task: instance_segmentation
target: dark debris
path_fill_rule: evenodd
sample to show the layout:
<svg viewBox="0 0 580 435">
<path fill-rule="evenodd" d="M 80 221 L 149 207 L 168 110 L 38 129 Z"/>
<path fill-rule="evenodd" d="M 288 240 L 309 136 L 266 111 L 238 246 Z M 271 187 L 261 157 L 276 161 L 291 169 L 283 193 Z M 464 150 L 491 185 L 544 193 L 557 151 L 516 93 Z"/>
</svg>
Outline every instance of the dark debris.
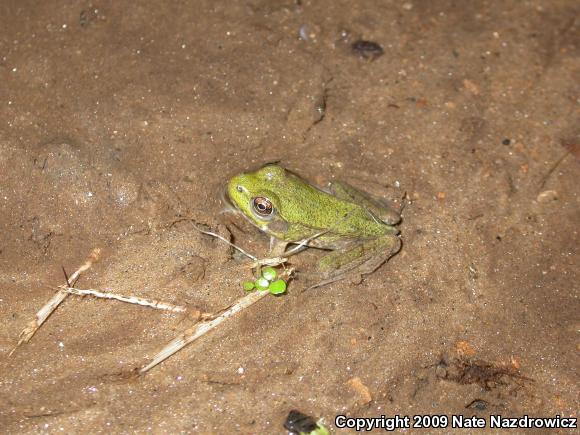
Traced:
<svg viewBox="0 0 580 435">
<path fill-rule="evenodd" d="M 291 410 L 288 415 L 284 423 L 284 427 L 288 430 L 293 433 L 309 433 L 317 429 L 318 426 L 315 420 L 311 417 L 297 410 Z"/>
<path fill-rule="evenodd" d="M 352 52 L 356 55 L 363 58 L 370 60 L 374 60 L 384 54 L 384 50 L 378 43 L 370 41 L 364 40 L 356 40 L 351 46 Z"/>
<path fill-rule="evenodd" d="M 502 385 L 508 385 L 510 381 L 515 381 L 521 383 L 521 381 L 532 380 L 520 374 L 518 369 L 510 365 L 500 365 L 480 360 L 474 360 L 464 357 L 459 357 L 448 361 L 443 360 L 438 364 L 436 372 L 437 377 L 461 384 L 476 384 L 488 391 Z"/>
</svg>

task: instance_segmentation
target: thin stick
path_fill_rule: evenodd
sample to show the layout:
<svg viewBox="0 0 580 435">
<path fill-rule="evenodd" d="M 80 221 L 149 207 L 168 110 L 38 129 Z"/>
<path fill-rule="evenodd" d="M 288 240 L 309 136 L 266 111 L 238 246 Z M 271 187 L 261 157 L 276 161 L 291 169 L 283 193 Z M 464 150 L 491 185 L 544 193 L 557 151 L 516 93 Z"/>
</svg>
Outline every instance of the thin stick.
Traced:
<svg viewBox="0 0 580 435">
<path fill-rule="evenodd" d="M 250 306 L 269 294 L 269 290 L 253 292 L 242 298 L 213 320 L 208 321 L 198 324 L 187 330 L 167 344 L 162 350 L 153 357 L 152 361 L 140 369 L 139 373 L 143 374 L 168 358 L 190 343 L 194 341 L 216 327 L 228 318 L 232 317 L 237 313 Z"/>
<path fill-rule="evenodd" d="M 542 189 L 552 174 L 557 168 L 568 156 L 572 152 L 568 151 L 559 158 L 551 167 L 543 178 L 540 184 L 540 189 Z"/>
<path fill-rule="evenodd" d="M 295 242 L 296 246 L 293 247 L 287 251 L 284 252 L 284 257 L 276 257 L 260 259 L 255 259 L 255 262 L 250 263 L 250 267 L 253 268 L 264 265 L 275 266 L 286 263 L 289 257 L 301 251 L 305 247 L 307 247 L 309 242 L 314 239 L 328 232 L 330 230 L 325 230 L 300 241 Z"/>
<path fill-rule="evenodd" d="M 146 372 L 162 362 L 186 346 L 207 333 L 219 325 L 228 318 L 247 308 L 260 300 L 270 292 L 266 290 L 251 293 L 240 299 L 221 314 L 211 320 L 198 324 L 193 327 L 188 329 L 170 342 L 159 352 L 153 357 L 152 361 L 140 369 L 138 373 L 142 374 Z M 206 231 L 196 228 L 200 232 L 216 237 L 239 250 L 254 260 L 254 265 L 263 263 L 270 264 L 283 264 L 287 258 L 275 258 L 258 260 L 257 258 L 247 253 L 218 234 Z M 330 230 L 324 230 L 298 242 L 298 245 L 284 254 L 289 256 L 299 251 L 312 240 L 328 232 Z M 293 271 L 293 269 L 286 272 L 289 276 Z"/>
<path fill-rule="evenodd" d="M 283 256 L 284 255 L 288 257 L 297 253 L 301 251 L 305 247 L 307 247 L 309 242 L 331 231 L 334 228 L 330 227 L 328 229 L 321 231 L 310 236 L 300 241 L 294 242 L 298 244 L 289 250 L 284 252 Z M 349 212 L 334 223 L 337 224 L 346 219 L 353 212 Z"/>
<path fill-rule="evenodd" d="M 134 296 L 125 296 L 117 294 L 104 292 L 92 289 L 78 289 L 73 287 L 59 286 L 60 289 L 68 293 L 84 296 L 91 296 L 106 299 L 110 299 L 142 306 L 152 307 L 152 308 L 174 312 L 187 312 L 187 307 L 160 301 L 146 299 Z"/>
<path fill-rule="evenodd" d="M 12 350 L 9 355 L 10 357 L 20 345 L 29 341 L 40 327 L 52 313 L 64 300 L 68 295 L 70 294 L 63 290 L 59 290 L 36 314 L 35 318 L 28 324 L 20 334 L 18 343 Z M 95 248 L 90 254 L 84 264 L 67 279 L 67 285 L 76 281 L 81 273 L 89 269 L 94 262 L 98 261 L 100 254 L 100 248 Z"/>
<path fill-rule="evenodd" d="M 250 263 L 245 263 L 241 265 L 247 267 L 249 267 L 248 266 L 253 269 L 259 266 L 265 266 L 263 265 L 272 266 L 277 266 L 286 263 L 289 259 L 285 257 L 272 257 L 274 258 L 269 258 L 261 259 L 254 261 Z"/>
<path fill-rule="evenodd" d="M 216 233 L 210 231 L 206 231 L 201 229 L 196 225 L 192 223 L 193 227 L 198 231 L 204 234 L 212 236 L 217 238 L 221 240 L 230 246 L 236 249 L 240 252 L 245 255 L 249 258 L 255 261 L 257 260 L 257 257 L 256 257 L 234 244 L 229 241 L 222 236 Z"/>
<path fill-rule="evenodd" d="M 298 242 L 298 244 L 289 250 L 285 252 L 284 253 L 285 256 L 290 256 L 295 254 L 302 250 L 302 248 L 306 247 L 310 241 L 323 235 L 329 232 L 331 230 L 329 229 L 322 231 L 315 234 L 309 237 Z"/>
<path fill-rule="evenodd" d="M 193 227 L 198 231 L 202 233 L 219 239 L 248 257 L 254 261 L 250 264 L 252 268 L 263 265 L 269 265 L 274 266 L 285 263 L 288 257 L 302 250 L 310 241 L 323 235 L 330 231 L 331 229 L 324 230 L 302 240 L 295 242 L 298 244 L 284 253 L 284 257 L 279 257 L 259 259 L 255 256 L 247 252 L 240 247 L 229 241 L 222 236 L 214 232 L 203 230 L 193 223 Z M 347 215 L 338 221 L 339 222 L 350 214 L 349 212 Z"/>
</svg>

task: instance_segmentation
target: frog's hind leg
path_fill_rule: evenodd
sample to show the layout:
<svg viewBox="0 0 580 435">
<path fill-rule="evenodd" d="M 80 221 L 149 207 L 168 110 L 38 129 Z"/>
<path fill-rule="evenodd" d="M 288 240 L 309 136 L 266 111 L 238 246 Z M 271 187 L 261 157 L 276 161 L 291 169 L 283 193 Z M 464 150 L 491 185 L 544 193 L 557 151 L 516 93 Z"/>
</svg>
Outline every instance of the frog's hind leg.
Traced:
<svg viewBox="0 0 580 435">
<path fill-rule="evenodd" d="M 376 239 L 369 240 L 363 243 L 357 244 L 350 249 L 338 251 L 333 251 L 321 259 L 318 265 L 318 269 L 321 275 L 324 284 L 347 278 L 352 281 L 360 282 L 361 276 L 372 273 L 386 261 L 400 250 L 401 246 L 401 242 L 400 238 L 394 235 L 387 235 Z"/>
<path fill-rule="evenodd" d="M 356 203 L 365 208 L 384 222 L 390 225 L 395 225 L 400 222 L 401 219 L 399 213 L 366 193 L 344 182 L 335 182 L 330 185 L 331 191 L 337 198 Z"/>
</svg>

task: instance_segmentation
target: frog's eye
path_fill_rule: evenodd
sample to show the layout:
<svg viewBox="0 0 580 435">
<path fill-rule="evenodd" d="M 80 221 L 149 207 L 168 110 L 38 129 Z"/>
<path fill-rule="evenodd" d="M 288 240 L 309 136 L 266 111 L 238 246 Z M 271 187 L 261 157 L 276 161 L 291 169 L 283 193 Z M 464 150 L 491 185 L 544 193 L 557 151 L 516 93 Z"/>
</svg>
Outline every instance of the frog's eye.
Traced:
<svg viewBox="0 0 580 435">
<path fill-rule="evenodd" d="M 268 198 L 264 197 L 257 197 L 252 200 L 252 206 L 257 215 L 261 217 L 269 217 L 273 212 L 273 207 L 272 203 Z"/>
</svg>

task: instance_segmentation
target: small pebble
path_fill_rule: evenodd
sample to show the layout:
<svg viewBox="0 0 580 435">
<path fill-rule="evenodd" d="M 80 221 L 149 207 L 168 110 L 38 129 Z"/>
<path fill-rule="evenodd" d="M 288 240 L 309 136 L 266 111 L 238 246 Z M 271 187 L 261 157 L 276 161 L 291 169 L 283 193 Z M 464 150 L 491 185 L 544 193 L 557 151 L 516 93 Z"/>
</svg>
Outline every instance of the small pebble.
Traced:
<svg viewBox="0 0 580 435">
<path fill-rule="evenodd" d="M 474 82 L 468 79 L 464 79 L 463 81 L 463 85 L 466 90 L 470 93 L 476 96 L 480 95 L 480 90 L 478 85 Z"/>
<path fill-rule="evenodd" d="M 557 200 L 558 198 L 558 193 L 554 190 L 547 190 L 538 194 L 537 199 L 538 203 L 546 203 Z"/>
<path fill-rule="evenodd" d="M 373 60 L 383 55 L 384 51 L 382 47 L 377 43 L 370 41 L 362 40 L 358 40 L 353 43 L 351 47 L 354 54 L 366 59 Z"/>
</svg>

